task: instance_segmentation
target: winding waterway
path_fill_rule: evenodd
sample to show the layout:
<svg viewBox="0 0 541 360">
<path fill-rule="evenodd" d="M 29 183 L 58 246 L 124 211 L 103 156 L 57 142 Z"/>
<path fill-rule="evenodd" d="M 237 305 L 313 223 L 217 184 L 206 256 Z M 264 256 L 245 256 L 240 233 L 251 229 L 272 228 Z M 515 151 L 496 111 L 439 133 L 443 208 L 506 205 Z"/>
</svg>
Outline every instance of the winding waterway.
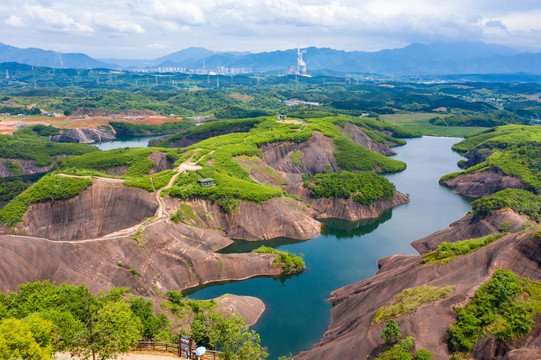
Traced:
<svg viewBox="0 0 541 360">
<path fill-rule="evenodd" d="M 133 147 L 147 147 L 150 140 L 160 136 L 144 136 L 142 137 L 138 137 L 118 138 L 112 141 L 102 142 L 98 144 L 91 144 L 97 147 L 101 150 L 109 150 L 118 148 Z"/>
<path fill-rule="evenodd" d="M 377 270 L 377 259 L 399 253 L 415 254 L 409 243 L 446 227 L 452 222 L 462 217 L 470 208 L 469 200 L 455 194 L 437 183 L 440 176 L 460 169 L 455 165 L 461 156 L 451 151 L 451 146 L 462 139 L 435 137 L 424 137 L 409 140 L 407 145 L 394 149 L 401 154 L 394 158 L 406 162 L 408 166 L 404 172 L 386 176 L 401 192 L 410 196 L 412 202 L 387 211 L 378 219 L 353 223 L 328 219 L 323 223 L 322 234 L 316 238 L 305 242 L 294 242 L 282 239 L 263 243 L 298 254 L 303 253 L 307 268 L 302 274 L 287 278 L 256 278 L 243 281 L 209 286 L 192 293 L 189 297 L 197 299 L 210 299 L 227 293 L 256 296 L 266 304 L 266 311 L 254 328 L 261 336 L 262 345 L 269 347 L 270 359 L 276 359 L 282 355 L 293 354 L 312 348 L 315 343 L 319 342 L 331 321 L 330 313 L 331 307 L 328 301 L 331 291 L 374 275 Z M 249 251 L 262 243 L 238 242 L 223 252 L 238 252 Z"/>
</svg>

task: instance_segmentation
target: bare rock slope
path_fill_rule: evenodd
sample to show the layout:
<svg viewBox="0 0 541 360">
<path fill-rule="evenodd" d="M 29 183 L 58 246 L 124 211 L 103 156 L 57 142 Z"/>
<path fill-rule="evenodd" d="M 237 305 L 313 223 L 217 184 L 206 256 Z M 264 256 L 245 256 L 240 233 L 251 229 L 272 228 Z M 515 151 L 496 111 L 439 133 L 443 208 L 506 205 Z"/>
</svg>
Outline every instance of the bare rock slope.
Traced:
<svg viewBox="0 0 541 360">
<path fill-rule="evenodd" d="M 502 172 L 494 170 L 485 171 L 461 175 L 451 179 L 440 182 L 449 187 L 454 192 L 461 195 L 472 197 L 481 197 L 493 194 L 499 191 L 509 188 L 513 188 L 531 190 L 528 185 L 524 184 L 520 179 L 500 173 Z"/>
<path fill-rule="evenodd" d="M 434 359 L 446 359 L 450 357 L 445 335 L 450 324 L 456 321 L 456 315 L 452 307 L 462 306 L 469 301 L 479 287 L 491 278 L 495 271 L 501 268 L 509 269 L 522 277 L 529 277 L 533 280 L 541 281 L 541 237 L 532 229 L 525 232 L 506 235 L 493 243 L 468 255 L 456 258 L 447 263 L 426 266 L 422 262 L 422 257 L 413 255 L 396 255 L 382 259 L 378 263 L 380 269 L 375 276 L 332 292 L 332 323 L 320 343 L 311 350 L 298 355 L 294 359 L 350 359 L 365 358 L 369 355 L 374 356 L 383 348 L 384 341 L 380 337 L 385 321 L 373 324 L 375 312 L 382 306 L 391 303 L 392 297 L 405 289 L 429 285 L 437 287 L 453 286 L 453 292 L 449 297 L 421 305 L 417 309 L 396 318 L 403 334 L 415 337 L 416 348 L 425 348 L 434 354 Z M 536 326 L 530 335 L 509 344 L 510 348 L 497 348 L 489 341 L 481 341 L 474 350 L 473 355 L 475 359 L 519 359 L 540 358 L 541 332 Z"/>
</svg>

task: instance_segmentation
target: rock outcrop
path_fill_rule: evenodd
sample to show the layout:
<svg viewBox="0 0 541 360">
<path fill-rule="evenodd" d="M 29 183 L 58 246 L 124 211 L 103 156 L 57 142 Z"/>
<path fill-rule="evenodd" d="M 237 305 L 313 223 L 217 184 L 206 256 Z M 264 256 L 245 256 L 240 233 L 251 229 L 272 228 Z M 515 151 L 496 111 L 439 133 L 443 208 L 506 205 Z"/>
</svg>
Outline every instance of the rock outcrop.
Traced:
<svg viewBox="0 0 541 360">
<path fill-rule="evenodd" d="M 255 324 L 265 310 L 265 305 L 261 300 L 255 297 L 247 296 L 241 296 L 230 294 L 216 299 L 220 311 L 231 314 L 238 314 L 245 318 L 247 326 L 251 326 Z"/>
<path fill-rule="evenodd" d="M 89 144 L 98 143 L 104 141 L 110 141 L 116 139 L 115 135 L 110 127 L 104 127 L 106 128 L 92 129 L 81 129 L 77 128 L 71 129 L 61 129 L 59 135 L 53 135 L 49 137 L 51 141 L 58 142 L 65 142 L 74 143 Z"/>
<path fill-rule="evenodd" d="M 472 197 L 481 197 L 493 194 L 499 191 L 509 188 L 513 188 L 531 190 L 529 186 L 523 183 L 520 179 L 503 174 L 496 170 L 486 170 L 488 171 L 477 172 L 458 176 L 449 180 L 441 181 L 442 184 L 447 186 L 454 192 L 461 195 Z"/>
<path fill-rule="evenodd" d="M 15 291 L 18 284 L 37 281 L 50 280 L 58 283 L 79 284 L 84 281 L 93 292 L 116 286 L 128 286 L 133 293 L 144 296 L 155 297 L 158 291 L 164 293 L 168 290 L 179 290 L 217 281 L 239 280 L 257 276 L 269 276 L 278 275 L 281 270 L 272 266 L 274 256 L 270 254 L 215 254 L 216 251 L 232 243 L 222 232 L 162 221 L 149 225 L 142 233 L 137 242 L 130 236 L 105 240 L 65 242 L 16 235 L 10 236 L 0 235 L 0 292 Z"/>
<path fill-rule="evenodd" d="M 26 235 L 46 238 L 53 240 L 77 240 L 97 238 L 115 231 L 133 226 L 154 215 L 158 207 L 154 195 L 140 189 L 128 187 L 118 183 L 96 180 L 93 185 L 83 191 L 75 198 L 51 202 L 33 204 L 25 215 L 25 220 L 21 227 Z"/>
<path fill-rule="evenodd" d="M 184 202 L 193 212 L 193 219 L 185 219 L 192 224 L 209 228 L 222 228 L 229 238 L 253 241 L 266 240 L 281 237 L 285 237 L 298 240 L 307 240 L 319 236 L 321 224 L 312 218 L 315 212 L 302 204 L 292 199 L 280 198 L 268 201 L 262 204 L 258 204 L 242 201 L 239 205 L 238 209 L 230 213 L 226 213 L 217 205 L 207 201 L 197 199 Z"/>
<path fill-rule="evenodd" d="M 336 147 L 331 138 L 325 137 L 321 132 L 314 132 L 312 137 L 305 142 L 301 143 L 287 142 L 275 143 L 264 145 L 260 149 L 263 154 L 265 162 L 274 169 L 285 173 L 302 174 L 312 174 L 323 173 L 328 170 L 339 171 L 339 169 L 333 154 Z M 292 158 L 296 152 L 297 159 Z"/>
<path fill-rule="evenodd" d="M 424 238 L 415 241 L 410 244 L 420 253 L 423 254 L 433 251 L 443 242 L 452 242 L 483 237 L 495 233 L 506 231 L 517 232 L 522 229 L 524 224 L 534 224 L 535 222 L 523 215 L 519 215 L 509 208 L 504 208 L 490 215 L 483 219 L 479 219 L 473 215 L 468 215 L 461 219 L 449 225 L 448 229 L 438 231 Z"/>
<path fill-rule="evenodd" d="M 51 171 L 52 166 L 56 160 L 66 157 L 65 155 L 53 156 L 53 161 L 50 165 L 46 166 L 38 166 L 35 160 L 11 159 L 0 159 L 0 178 L 15 176 L 9 170 L 6 161 L 18 164 L 21 170 L 21 174 L 14 174 L 17 176 L 28 176 L 45 174 Z"/>
<path fill-rule="evenodd" d="M 383 305 L 389 304 L 393 296 L 405 289 L 429 285 L 437 287 L 453 286 L 453 292 L 449 297 L 420 305 L 417 309 L 396 318 L 403 335 L 414 336 L 416 348 L 425 348 L 433 354 L 435 359 L 446 359 L 450 357 L 445 335 L 450 325 L 456 321 L 456 315 L 453 308 L 467 303 L 482 284 L 490 279 L 496 270 L 503 268 L 511 270 L 521 277 L 528 277 L 536 281 L 541 281 L 541 238 L 530 230 L 525 232 L 509 234 L 492 243 L 468 255 L 456 258 L 447 263 L 426 266 L 422 265 L 422 257 L 413 255 L 396 255 L 378 261 L 380 269 L 375 276 L 332 292 L 332 323 L 320 343 L 311 350 L 297 355 L 294 359 L 359 359 L 377 355 L 384 345 L 384 340 L 379 337 L 384 325 L 383 320 L 373 326 L 374 314 Z M 541 332 L 536 326 L 529 336 L 523 337 L 496 350 L 492 341 L 480 341 L 472 353 L 475 359 L 497 359 L 540 358 Z"/>
<path fill-rule="evenodd" d="M 410 202 L 410 199 L 400 192 L 395 191 L 394 196 L 389 200 L 377 200 L 372 204 L 367 206 L 355 201 L 351 198 L 347 199 L 319 198 L 315 198 L 311 196 L 309 190 L 305 189 L 302 183 L 297 183 L 294 185 L 289 185 L 285 187 L 287 192 L 298 196 L 302 199 L 310 204 L 311 208 L 317 211 L 317 218 L 336 218 L 351 221 L 356 221 L 364 219 L 377 218 L 386 210 Z"/>
</svg>

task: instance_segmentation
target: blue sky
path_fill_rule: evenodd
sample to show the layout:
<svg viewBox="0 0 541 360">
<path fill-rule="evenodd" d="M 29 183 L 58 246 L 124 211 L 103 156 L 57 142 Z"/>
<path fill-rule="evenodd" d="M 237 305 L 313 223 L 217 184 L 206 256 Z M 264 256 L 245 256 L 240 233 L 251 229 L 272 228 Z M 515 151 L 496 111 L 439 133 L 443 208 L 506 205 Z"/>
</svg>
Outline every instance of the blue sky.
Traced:
<svg viewBox="0 0 541 360">
<path fill-rule="evenodd" d="M 2 0 L 0 4 L 0 42 L 19 47 L 36 47 L 64 52 L 83 52 L 95 57 L 153 58 L 192 46 L 199 46 L 218 51 L 262 51 L 312 46 L 351 50 L 373 51 L 388 48 L 402 47 L 414 42 L 478 40 L 541 53 L 541 0 L 452 0 L 329 0 L 165 0 Z"/>
</svg>

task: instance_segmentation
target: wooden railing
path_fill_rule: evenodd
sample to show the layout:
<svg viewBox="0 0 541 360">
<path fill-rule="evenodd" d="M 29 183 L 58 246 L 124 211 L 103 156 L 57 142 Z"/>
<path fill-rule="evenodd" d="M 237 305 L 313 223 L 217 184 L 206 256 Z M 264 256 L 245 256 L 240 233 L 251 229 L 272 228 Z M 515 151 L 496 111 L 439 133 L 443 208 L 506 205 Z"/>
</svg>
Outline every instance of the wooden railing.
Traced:
<svg viewBox="0 0 541 360">
<path fill-rule="evenodd" d="M 149 341 L 140 341 L 137 346 L 135 350 L 143 350 L 150 351 L 165 352 L 180 355 L 179 352 L 179 345 L 177 344 L 166 343 Z"/>
<path fill-rule="evenodd" d="M 150 351 L 163 352 L 177 355 L 179 357 L 185 359 L 187 355 L 185 354 L 190 352 L 181 347 L 179 349 L 179 344 L 174 344 L 161 342 L 147 341 L 140 341 L 137 346 L 134 350 L 141 351 Z M 219 359 L 219 355 L 221 352 L 211 350 L 207 350 L 205 354 L 199 358 L 201 360 L 214 360 Z M 193 353 L 191 358 L 188 355 L 188 359 L 199 359 Z M 194 347 L 192 351 L 196 349 Z"/>
</svg>

